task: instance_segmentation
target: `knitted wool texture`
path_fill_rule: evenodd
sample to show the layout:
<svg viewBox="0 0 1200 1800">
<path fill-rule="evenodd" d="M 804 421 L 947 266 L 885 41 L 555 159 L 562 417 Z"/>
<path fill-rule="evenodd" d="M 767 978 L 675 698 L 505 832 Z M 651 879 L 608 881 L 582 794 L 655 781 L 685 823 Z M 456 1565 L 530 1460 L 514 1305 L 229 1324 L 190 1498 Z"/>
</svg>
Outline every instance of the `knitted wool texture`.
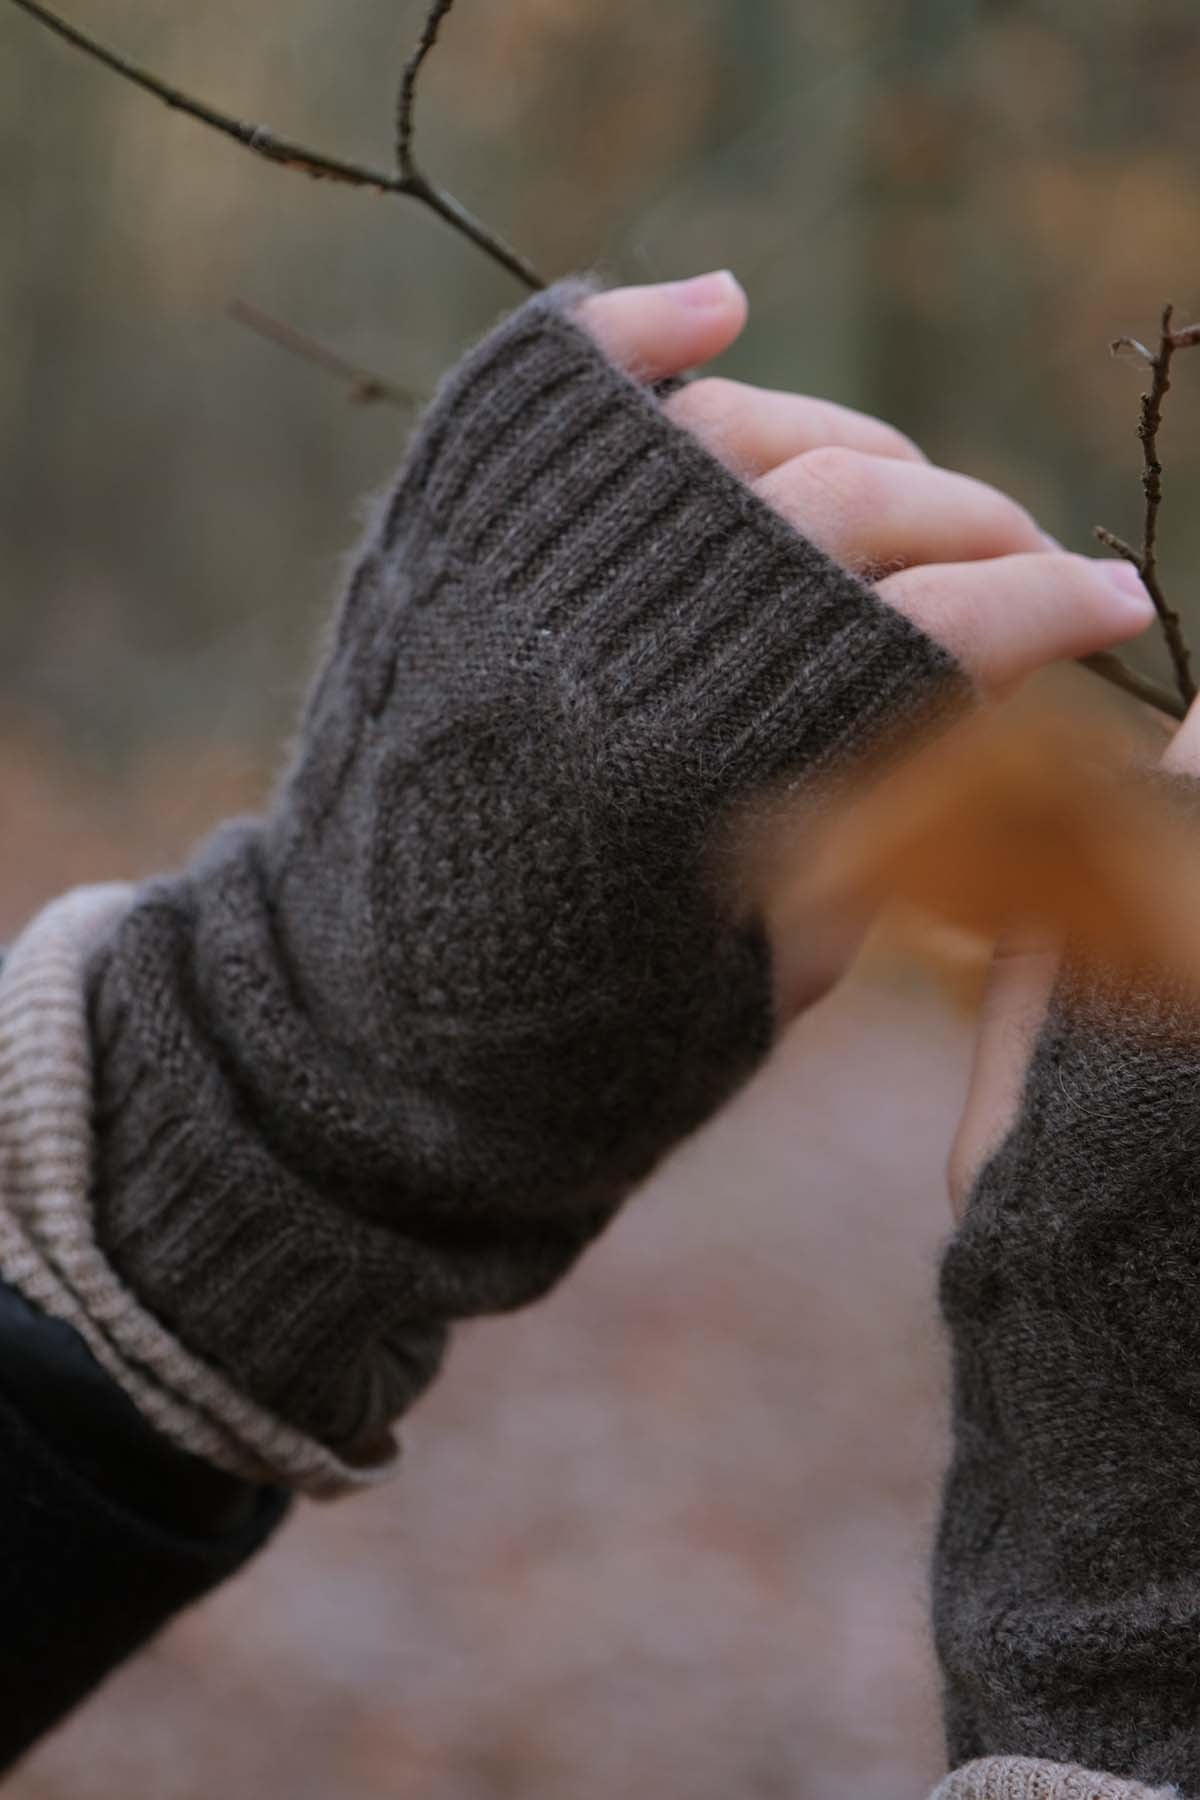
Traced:
<svg viewBox="0 0 1200 1800">
<path fill-rule="evenodd" d="M 133 891 L 120 883 L 66 894 L 42 911 L 23 931 L 0 969 L 0 1277 L 43 1312 L 73 1327 L 93 1357 L 156 1429 L 177 1446 L 249 1481 L 276 1481 L 319 1495 L 331 1495 L 387 1475 L 387 1463 L 365 1471 L 343 1465 L 329 1449 L 268 1415 L 177 1342 L 121 1282 L 98 1248 L 88 1194 L 93 1157 L 92 1112 L 93 1061 L 87 1028 L 85 974 L 88 959 L 132 902 Z"/>
<path fill-rule="evenodd" d="M 91 1149 L 91 1059 L 84 1009 L 84 970 L 89 954 L 130 904 L 130 889 L 114 886 L 78 891 L 51 905 L 27 927 L 0 971 L 0 1275 L 35 1304 L 79 1331 L 92 1353 L 159 1430 L 181 1447 L 249 1477 L 282 1479 L 313 1494 L 329 1494 L 360 1483 L 371 1475 L 339 1466 L 330 1453 L 262 1414 L 172 1339 L 121 1286 L 96 1247 L 87 1197 Z M 946 1777 L 931 1800 L 1173 1800 L 1177 1790 L 1150 1790 L 1137 1782 L 1054 1763 L 1007 1755 L 974 1762 Z"/>
<path fill-rule="evenodd" d="M 936 1789 L 930 1800 L 1180 1800 L 1176 1789 L 1149 1789 L 1142 1784 L 1081 1768 L 1010 1755 L 975 1761 L 953 1772 Z"/>
<path fill-rule="evenodd" d="M 1200 1222 L 1196 1172 L 1200 1165 L 1200 1063 L 1195 1012 L 1147 989 L 1136 996 L 1075 973 L 1063 981 L 1033 1057 L 1017 1125 L 982 1173 L 943 1266 L 942 1298 L 955 1349 L 954 1446 L 936 1555 L 934 1615 L 945 1680 L 950 1761 L 1005 1752 L 1110 1769 L 1147 1783 L 1200 1794 Z"/>
<path fill-rule="evenodd" d="M 808 783 L 967 694 L 949 656 L 803 539 L 668 419 L 656 397 L 610 364 L 571 317 L 577 288 L 529 302 L 463 362 L 435 401 L 357 563 L 304 718 L 294 763 L 267 817 L 223 829 L 179 876 L 146 888 L 91 971 L 92 1022 L 98 1057 L 96 1224 L 112 1265 L 181 1341 L 269 1411 L 359 1459 L 387 1453 L 379 1434 L 432 1376 L 451 1320 L 529 1302 L 553 1284 L 662 1153 L 711 1113 L 764 1055 L 772 1032 L 765 950 L 756 935 L 728 924 L 709 887 L 710 841 L 733 804 L 783 776 Z"/>
</svg>

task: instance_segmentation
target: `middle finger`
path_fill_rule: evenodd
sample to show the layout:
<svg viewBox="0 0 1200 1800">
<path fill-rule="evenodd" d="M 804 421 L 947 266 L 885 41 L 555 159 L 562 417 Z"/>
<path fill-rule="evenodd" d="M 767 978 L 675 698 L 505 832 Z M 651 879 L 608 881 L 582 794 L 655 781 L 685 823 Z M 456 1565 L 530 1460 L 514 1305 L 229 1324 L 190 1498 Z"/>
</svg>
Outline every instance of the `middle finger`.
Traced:
<svg viewBox="0 0 1200 1800">
<path fill-rule="evenodd" d="M 854 449 L 876 456 L 923 462 L 923 453 L 906 435 L 885 422 L 836 403 L 804 395 L 760 388 L 722 377 L 700 377 L 680 389 L 664 403 L 674 422 L 701 439 L 710 453 L 744 479 L 758 478 L 804 452 L 831 445 Z"/>
<path fill-rule="evenodd" d="M 828 447 L 801 454 L 754 484 L 760 496 L 822 550 L 851 570 L 868 575 L 926 564 L 971 561 L 1046 550 L 1049 542 L 1023 507 L 994 488 L 971 477 L 925 464 L 879 457 L 840 447 Z"/>
</svg>

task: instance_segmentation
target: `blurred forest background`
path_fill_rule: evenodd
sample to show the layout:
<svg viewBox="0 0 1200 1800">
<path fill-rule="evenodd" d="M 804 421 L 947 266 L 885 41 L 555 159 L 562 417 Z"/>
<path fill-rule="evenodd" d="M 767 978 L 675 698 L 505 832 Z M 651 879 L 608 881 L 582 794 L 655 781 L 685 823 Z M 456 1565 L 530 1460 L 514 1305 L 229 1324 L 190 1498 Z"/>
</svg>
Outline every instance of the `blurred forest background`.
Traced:
<svg viewBox="0 0 1200 1800">
<path fill-rule="evenodd" d="M 936 1692 L 923 1628 L 923 1565 L 940 1465 L 943 1370 L 930 1306 L 944 1148 L 962 1078 L 963 1028 L 917 992 L 858 988 L 812 1015 L 736 1111 L 686 1152 L 565 1291 L 537 1314 L 469 1332 L 449 1377 L 413 1420 L 408 1471 L 393 1494 L 303 1516 L 258 1570 L 176 1629 L 32 1760 L 11 1790 L 25 1797 L 279 1793 L 421 1800 L 594 1799 L 640 1790 L 695 1800 L 895 1800 L 937 1776 Z M 1163 300 L 1200 313 L 1200 25 L 1193 0 L 633 0 L 460 0 L 422 86 L 418 133 L 422 162 L 551 276 L 584 266 L 636 281 L 731 265 L 749 288 L 753 320 L 728 373 L 833 396 L 891 417 L 939 459 L 1011 488 L 1064 543 L 1087 548 L 1094 522 L 1138 534 L 1137 366 L 1108 359 L 1112 336 L 1153 334 Z M 232 300 L 256 303 L 418 393 L 519 293 L 504 275 L 422 210 L 271 169 L 88 64 L 0 0 L 0 930 L 69 881 L 143 872 L 179 856 L 206 823 L 260 794 L 294 712 L 361 495 L 385 481 L 407 433 L 396 411 L 350 407 L 336 384 L 230 322 Z M 423 0 L 61 0 L 76 22 L 226 109 L 322 148 L 387 162 L 395 75 L 424 13 Z M 1198 627 L 1200 367 L 1183 358 L 1165 432 L 1164 576 Z"/>
</svg>

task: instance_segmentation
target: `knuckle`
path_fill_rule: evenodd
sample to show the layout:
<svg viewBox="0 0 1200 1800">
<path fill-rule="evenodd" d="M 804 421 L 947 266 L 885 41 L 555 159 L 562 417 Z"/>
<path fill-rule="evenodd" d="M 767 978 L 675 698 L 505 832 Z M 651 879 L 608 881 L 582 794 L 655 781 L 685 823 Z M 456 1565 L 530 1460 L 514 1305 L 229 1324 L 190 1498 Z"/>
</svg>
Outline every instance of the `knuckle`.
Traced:
<svg viewBox="0 0 1200 1800">
<path fill-rule="evenodd" d="M 1032 513 L 1020 503 L 1006 496 L 1001 496 L 1007 504 L 1014 527 L 1024 539 L 1028 539 L 1032 543 L 1043 543 L 1042 533 Z"/>
<path fill-rule="evenodd" d="M 621 348 L 622 324 L 627 316 L 629 289 L 614 289 L 585 297 L 577 309 L 576 318 L 593 338 L 615 352 Z"/>
<path fill-rule="evenodd" d="M 988 523 L 998 546 L 1017 545 L 1024 549 L 1031 549 L 1042 542 L 1042 535 L 1032 515 L 1022 504 L 988 483 L 968 477 L 981 518 Z"/>
<path fill-rule="evenodd" d="M 1099 597 L 1094 575 L 1086 557 L 1072 553 L 1044 553 L 1030 560 L 1029 570 L 1034 579 L 1030 580 L 1027 587 L 1028 609 L 1032 616 L 1052 615 L 1062 620 L 1069 620 L 1089 612 Z"/>
<path fill-rule="evenodd" d="M 691 390 L 702 395 L 702 402 L 707 408 L 720 412 L 726 412 L 744 403 L 750 391 L 744 384 L 728 377 L 717 375 L 709 375 L 698 378 L 691 385 Z"/>
<path fill-rule="evenodd" d="M 875 584 L 876 593 L 965 664 L 970 663 L 974 640 L 972 610 L 962 602 L 961 575 L 950 566 L 925 565 L 887 576 Z"/>
<path fill-rule="evenodd" d="M 842 445 L 832 444 L 818 447 L 803 453 L 797 460 L 798 472 L 836 502 L 840 510 L 856 511 L 871 499 L 873 474 L 871 461 L 860 452 Z"/>
<path fill-rule="evenodd" d="M 818 479 L 842 486 L 851 484 L 857 478 L 863 458 L 861 453 L 843 444 L 831 443 L 818 446 L 802 453 L 799 461 L 804 470 Z"/>
<path fill-rule="evenodd" d="M 1078 553 L 1062 554 L 1047 554 L 1046 561 L 1048 579 L 1053 580 L 1065 598 L 1082 606 L 1090 606 L 1103 596 L 1103 585 L 1094 559 Z"/>
<path fill-rule="evenodd" d="M 853 413 L 849 416 L 854 419 L 861 435 L 864 447 L 869 446 L 871 454 L 897 460 L 927 463 L 928 459 L 916 443 L 901 430 L 887 421 L 871 414 Z"/>
<path fill-rule="evenodd" d="M 689 382 L 668 400 L 667 409 L 677 421 L 698 433 L 724 430 L 744 405 L 746 391 L 742 385 L 726 377 L 706 376 Z"/>
<path fill-rule="evenodd" d="M 808 396 L 802 402 L 808 414 L 812 438 L 825 441 L 823 447 L 835 448 L 843 441 L 847 428 L 844 410 L 836 403 L 823 398 Z"/>
<path fill-rule="evenodd" d="M 847 438 L 857 442 L 860 454 L 867 450 L 872 455 L 897 460 L 927 463 L 928 459 L 918 445 L 900 429 L 876 416 L 846 408 L 835 402 L 822 399 L 815 399 L 809 402 L 813 410 L 814 423 L 820 435 L 828 439 L 830 446 L 846 443 Z"/>
</svg>

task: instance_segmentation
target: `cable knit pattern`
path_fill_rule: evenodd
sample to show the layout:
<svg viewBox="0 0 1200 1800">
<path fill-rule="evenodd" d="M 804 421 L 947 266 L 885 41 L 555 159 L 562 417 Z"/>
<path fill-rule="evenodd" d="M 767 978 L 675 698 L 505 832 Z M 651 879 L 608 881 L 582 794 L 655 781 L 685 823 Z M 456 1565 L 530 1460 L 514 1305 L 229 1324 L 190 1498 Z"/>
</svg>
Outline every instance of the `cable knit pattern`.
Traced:
<svg viewBox="0 0 1200 1800">
<path fill-rule="evenodd" d="M 92 1016 L 98 1051 L 97 1213 L 102 1244 L 123 1278 L 186 1345 L 264 1407 L 342 1451 L 368 1446 L 434 1374 L 451 1321 L 532 1301 L 559 1277 L 661 1155 L 714 1110 L 760 1061 L 772 1034 L 765 950 L 757 934 L 731 926 L 714 897 L 709 864 L 714 834 L 733 804 L 779 778 L 808 783 L 968 699 L 967 682 L 943 651 L 810 545 L 667 418 L 657 398 L 610 363 L 571 317 L 576 287 L 530 301 L 460 365 L 434 403 L 356 567 L 301 729 L 295 762 L 268 817 L 223 830 L 180 876 L 145 890 L 92 970 Z"/>
<path fill-rule="evenodd" d="M 950 1757 L 956 1762 L 1009 1750 L 1118 1771 L 1127 1777 L 1200 1795 L 1200 1061 L 1195 1011 L 1167 993 L 1138 992 L 1074 972 L 1063 979 L 1033 1057 L 1018 1122 L 980 1176 L 943 1266 L 942 1299 L 955 1350 L 954 1445 L 936 1554 L 933 1616 L 943 1669 Z"/>
<path fill-rule="evenodd" d="M 329 1450 L 267 1415 L 184 1350 L 121 1284 L 96 1246 L 88 1194 L 92 1157 L 92 1062 L 86 1022 L 85 969 L 89 957 L 130 907 L 134 891 L 117 884 L 74 891 L 49 906 L 24 930 L 0 969 L 0 1276 L 41 1310 L 69 1324 L 150 1422 L 175 1444 L 247 1479 L 284 1483 L 317 1494 L 333 1494 L 389 1474 L 391 1456 L 371 1469 L 344 1466 Z"/>
<path fill-rule="evenodd" d="M 989 1757 L 966 1765 L 950 1774 L 935 1790 L 930 1800 L 1181 1800 L 1175 1788 L 1149 1788 L 1141 1784 L 1074 1766 L 1020 1757 Z"/>
</svg>

